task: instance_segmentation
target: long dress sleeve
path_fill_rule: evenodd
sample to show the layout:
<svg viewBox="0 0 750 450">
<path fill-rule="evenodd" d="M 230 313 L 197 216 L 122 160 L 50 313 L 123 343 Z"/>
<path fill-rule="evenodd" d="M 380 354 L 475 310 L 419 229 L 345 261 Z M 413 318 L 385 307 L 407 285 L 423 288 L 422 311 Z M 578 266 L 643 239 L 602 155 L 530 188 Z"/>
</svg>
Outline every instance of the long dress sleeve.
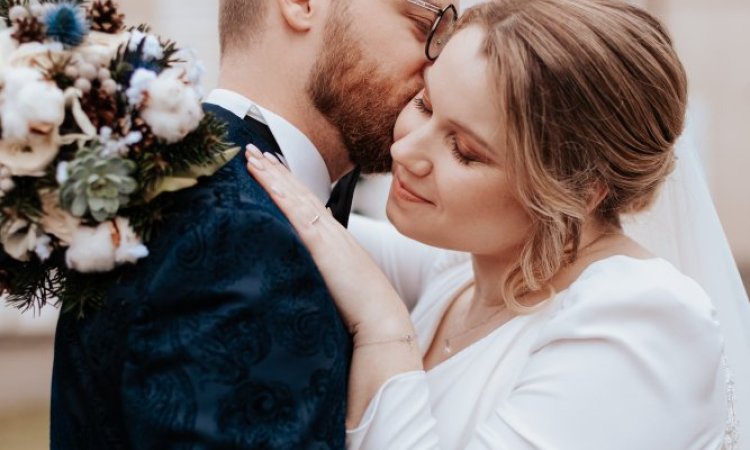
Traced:
<svg viewBox="0 0 750 450">
<path fill-rule="evenodd" d="M 449 252 L 431 247 L 411 239 L 401 234 L 389 223 L 368 218 L 353 214 L 350 219 L 349 230 L 354 236 L 360 245 L 365 248 L 390 281 L 407 306 L 410 311 L 423 293 L 426 281 L 437 259 Z"/>
<path fill-rule="evenodd" d="M 496 383 L 510 383 L 507 393 L 494 400 L 486 412 L 469 400 L 443 406 L 455 417 L 479 416 L 460 446 L 445 446 L 444 441 L 458 442 L 447 435 L 432 410 L 433 390 L 446 368 L 434 377 L 423 372 L 403 374 L 387 381 L 376 395 L 358 428 L 348 431 L 348 448 L 352 450 L 502 449 L 649 450 L 717 449 L 721 447 L 727 415 L 727 400 L 722 362 L 722 338 L 709 301 L 697 285 L 683 277 L 678 284 L 667 286 L 657 280 L 634 284 L 627 281 L 650 275 L 640 272 L 633 274 L 624 273 L 621 280 L 609 277 L 589 277 L 558 297 L 558 310 L 541 326 L 515 379 L 503 380 L 502 374 L 495 374 Z M 461 364 L 470 358 L 462 358 L 452 369 L 465 372 L 473 369 Z M 454 389 L 472 390 L 472 386 L 457 384 Z M 666 274 L 657 270 L 651 276 L 657 278 Z"/>
</svg>

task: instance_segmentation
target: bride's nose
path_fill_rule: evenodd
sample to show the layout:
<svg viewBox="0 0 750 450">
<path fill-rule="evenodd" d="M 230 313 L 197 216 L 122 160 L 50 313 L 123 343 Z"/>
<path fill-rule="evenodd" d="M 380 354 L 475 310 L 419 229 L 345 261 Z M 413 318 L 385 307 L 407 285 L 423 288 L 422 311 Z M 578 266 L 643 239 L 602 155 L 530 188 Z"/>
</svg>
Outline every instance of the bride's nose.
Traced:
<svg viewBox="0 0 750 450">
<path fill-rule="evenodd" d="M 391 152 L 395 162 L 399 163 L 402 167 L 410 172 L 415 176 L 422 177 L 426 176 L 432 171 L 433 165 L 429 152 L 430 144 L 428 126 L 423 126 L 415 130 L 404 136 L 393 144 Z"/>
</svg>

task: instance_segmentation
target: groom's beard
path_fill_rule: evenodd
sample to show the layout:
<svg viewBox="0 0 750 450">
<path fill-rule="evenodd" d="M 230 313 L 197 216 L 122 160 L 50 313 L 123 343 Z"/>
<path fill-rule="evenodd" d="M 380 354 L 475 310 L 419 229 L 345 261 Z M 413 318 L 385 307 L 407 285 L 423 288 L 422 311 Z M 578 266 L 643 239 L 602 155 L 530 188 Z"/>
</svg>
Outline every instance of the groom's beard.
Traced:
<svg viewBox="0 0 750 450">
<path fill-rule="evenodd" d="M 382 173 L 390 171 L 392 164 L 390 149 L 393 142 L 393 127 L 402 109 L 419 90 L 419 86 L 400 86 L 383 75 L 375 62 L 368 58 L 349 27 L 350 22 L 345 5 L 334 13 L 325 30 L 325 47 L 319 57 L 308 84 L 308 93 L 316 107 L 340 132 L 352 163 L 360 167 L 363 173 Z M 384 51 L 374 47 L 371 51 Z"/>
</svg>

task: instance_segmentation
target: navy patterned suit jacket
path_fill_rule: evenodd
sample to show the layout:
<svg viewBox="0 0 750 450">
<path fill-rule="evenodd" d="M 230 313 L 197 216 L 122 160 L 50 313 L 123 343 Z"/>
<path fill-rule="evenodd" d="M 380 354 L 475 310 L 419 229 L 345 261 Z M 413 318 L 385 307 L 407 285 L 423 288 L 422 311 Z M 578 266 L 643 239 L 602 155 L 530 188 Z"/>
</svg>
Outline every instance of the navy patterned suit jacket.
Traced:
<svg viewBox="0 0 750 450">
<path fill-rule="evenodd" d="M 137 265 L 125 268 L 112 283 L 105 306 L 80 320 L 73 314 L 61 316 L 57 329 L 52 390 L 51 448 L 69 450 L 100 449 L 344 449 L 344 410 L 351 343 L 318 270 L 296 233 L 262 188 L 246 173 L 244 151 L 211 178 L 203 180 L 197 187 L 175 194 L 177 205 L 149 244 L 151 255 Z M 266 152 L 275 147 L 233 114 L 217 106 L 205 105 L 205 109 L 227 122 L 230 141 L 242 147 L 251 142 Z"/>
</svg>

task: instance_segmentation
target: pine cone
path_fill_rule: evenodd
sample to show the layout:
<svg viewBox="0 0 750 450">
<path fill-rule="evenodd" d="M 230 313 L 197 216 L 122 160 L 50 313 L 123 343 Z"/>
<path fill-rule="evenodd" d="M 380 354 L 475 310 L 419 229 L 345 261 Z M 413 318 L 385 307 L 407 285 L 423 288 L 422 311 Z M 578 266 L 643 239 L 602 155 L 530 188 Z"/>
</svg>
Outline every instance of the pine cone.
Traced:
<svg viewBox="0 0 750 450">
<path fill-rule="evenodd" d="M 124 27 L 124 22 L 125 18 L 124 14 L 120 13 L 116 4 L 111 0 L 95 0 L 90 7 L 89 14 L 91 21 L 91 30 L 106 33 L 115 34 L 121 31 Z"/>
<path fill-rule="evenodd" d="M 141 117 L 135 117 L 132 122 L 131 131 L 139 131 L 142 135 L 142 140 L 138 143 L 130 148 L 137 154 L 141 153 L 144 150 L 149 148 L 155 144 L 157 139 L 150 127 Z"/>
<path fill-rule="evenodd" d="M 118 117 L 118 103 L 116 97 L 108 94 L 101 86 L 100 82 L 94 82 L 94 85 L 89 93 L 84 95 L 81 101 L 81 107 L 98 131 L 103 126 L 107 126 L 111 128 L 115 128 Z"/>
<path fill-rule="evenodd" d="M 37 18 L 32 16 L 33 17 L 21 18 L 14 23 L 15 27 L 15 32 L 11 35 L 19 44 L 23 44 L 31 42 L 43 42 L 46 36 L 44 26 Z"/>
</svg>

